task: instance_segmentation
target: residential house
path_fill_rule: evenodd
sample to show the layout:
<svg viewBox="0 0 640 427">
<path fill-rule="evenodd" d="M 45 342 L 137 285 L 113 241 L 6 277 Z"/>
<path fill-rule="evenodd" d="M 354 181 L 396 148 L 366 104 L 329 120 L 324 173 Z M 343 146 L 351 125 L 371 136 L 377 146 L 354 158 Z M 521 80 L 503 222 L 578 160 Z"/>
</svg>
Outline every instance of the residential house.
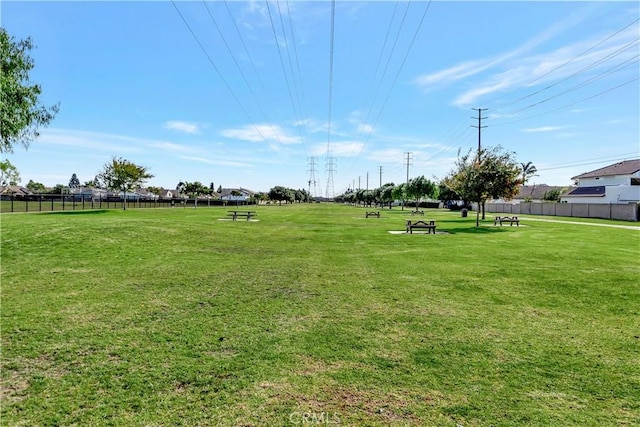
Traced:
<svg viewBox="0 0 640 427">
<path fill-rule="evenodd" d="M 220 194 L 220 200 L 230 202 L 247 203 L 255 193 L 253 191 L 241 188 L 223 188 Z"/>
<path fill-rule="evenodd" d="M 31 191 L 25 187 L 20 186 L 16 185 L 10 185 L 6 186 L 0 186 L 0 195 L 7 195 L 17 197 L 24 197 L 32 195 Z"/>
<path fill-rule="evenodd" d="M 577 181 L 577 187 L 570 192 L 560 198 L 562 202 L 573 203 L 618 204 L 636 203 L 640 202 L 640 159 L 634 159 L 620 162 L 573 177 L 572 179 Z"/>
</svg>

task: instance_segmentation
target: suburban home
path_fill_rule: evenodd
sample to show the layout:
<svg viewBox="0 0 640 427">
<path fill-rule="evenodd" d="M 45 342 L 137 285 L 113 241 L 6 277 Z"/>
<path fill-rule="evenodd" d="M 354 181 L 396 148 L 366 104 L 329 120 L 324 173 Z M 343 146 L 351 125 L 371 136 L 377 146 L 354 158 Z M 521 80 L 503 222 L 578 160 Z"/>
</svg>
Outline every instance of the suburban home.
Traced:
<svg viewBox="0 0 640 427">
<path fill-rule="evenodd" d="M 0 194 L 5 195 L 10 195 L 16 197 L 25 197 L 33 194 L 31 191 L 25 187 L 20 186 L 16 185 L 10 185 L 6 186 L 0 186 Z"/>
<path fill-rule="evenodd" d="M 544 184 L 538 184 L 540 185 L 520 186 L 517 194 L 512 199 L 507 201 L 500 199 L 493 202 L 500 203 L 507 203 L 518 204 L 524 202 L 542 202 L 546 200 L 545 197 L 547 197 L 555 192 L 557 192 L 562 195 L 572 190 L 573 187 L 563 186 L 551 186 Z"/>
<path fill-rule="evenodd" d="M 179 198 L 180 194 L 178 190 L 174 189 L 162 189 L 159 195 L 160 199 L 168 199 Z"/>
<path fill-rule="evenodd" d="M 247 202 L 255 193 L 247 189 L 239 188 L 223 188 L 220 194 L 220 200 L 231 202 Z"/>
<path fill-rule="evenodd" d="M 108 195 L 108 191 L 104 189 L 89 187 L 80 187 L 72 190 L 73 195 L 74 199 L 81 200 L 85 200 L 106 198 Z"/>
<path fill-rule="evenodd" d="M 620 162 L 595 170 L 578 175 L 572 178 L 577 182 L 577 187 L 565 195 L 561 196 L 561 202 L 573 203 L 616 204 L 621 204 L 636 203 L 640 202 L 640 159 L 634 159 Z"/>
</svg>

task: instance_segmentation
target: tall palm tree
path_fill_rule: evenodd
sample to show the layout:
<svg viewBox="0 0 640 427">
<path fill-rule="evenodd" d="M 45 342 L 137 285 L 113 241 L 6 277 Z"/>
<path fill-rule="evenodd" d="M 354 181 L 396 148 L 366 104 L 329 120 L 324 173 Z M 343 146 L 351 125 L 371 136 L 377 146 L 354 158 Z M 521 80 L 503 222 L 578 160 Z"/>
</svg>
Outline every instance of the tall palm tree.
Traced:
<svg viewBox="0 0 640 427">
<path fill-rule="evenodd" d="M 524 186 L 529 179 L 535 176 L 539 176 L 535 173 L 537 172 L 537 168 L 531 163 L 533 162 L 527 162 L 526 164 L 524 163 L 520 163 L 521 167 L 522 179 L 522 185 Z"/>
</svg>

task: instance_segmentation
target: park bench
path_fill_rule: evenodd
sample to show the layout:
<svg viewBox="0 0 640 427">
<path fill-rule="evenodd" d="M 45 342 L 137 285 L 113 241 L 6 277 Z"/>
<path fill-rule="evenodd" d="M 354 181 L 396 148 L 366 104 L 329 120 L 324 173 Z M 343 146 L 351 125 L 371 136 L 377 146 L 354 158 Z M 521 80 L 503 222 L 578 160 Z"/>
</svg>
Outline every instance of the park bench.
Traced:
<svg viewBox="0 0 640 427">
<path fill-rule="evenodd" d="M 414 215 L 420 215 L 424 216 L 424 211 L 418 210 L 414 210 L 416 211 L 411 211 L 411 215 L 413 216 Z"/>
<path fill-rule="evenodd" d="M 500 216 L 496 216 L 494 222 L 494 226 L 498 224 L 498 223 L 502 226 L 503 222 L 508 222 L 511 226 L 515 223 L 518 227 L 519 225 L 519 220 L 517 216 L 510 217 L 506 216 L 502 217 Z"/>
<path fill-rule="evenodd" d="M 365 214 L 366 218 L 371 217 L 369 216 L 373 216 L 379 218 L 380 218 L 380 213 L 379 211 L 377 212 L 366 212 Z"/>
<path fill-rule="evenodd" d="M 427 229 L 427 234 L 431 233 L 436 234 L 436 226 L 434 220 L 430 220 L 428 223 L 424 221 L 420 221 L 412 222 L 411 220 L 407 220 L 406 229 L 408 233 L 412 234 L 413 229 Z"/>
<path fill-rule="evenodd" d="M 254 211 L 229 211 L 227 216 L 231 216 L 233 221 L 235 221 L 238 217 L 242 218 L 246 218 L 247 222 L 248 221 L 253 217 L 257 216 L 257 213 Z"/>
</svg>

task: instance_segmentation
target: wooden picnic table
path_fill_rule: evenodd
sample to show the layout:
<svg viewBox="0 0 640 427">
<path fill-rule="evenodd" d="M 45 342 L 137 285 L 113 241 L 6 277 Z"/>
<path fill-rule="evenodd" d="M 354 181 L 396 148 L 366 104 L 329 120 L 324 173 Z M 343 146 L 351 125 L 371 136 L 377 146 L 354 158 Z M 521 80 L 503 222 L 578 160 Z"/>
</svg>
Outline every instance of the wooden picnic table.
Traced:
<svg viewBox="0 0 640 427">
<path fill-rule="evenodd" d="M 407 220 L 406 229 L 407 233 L 412 234 L 414 229 L 426 229 L 428 234 L 431 233 L 436 234 L 436 225 L 434 220 L 427 221 L 420 221 L 412 222 L 411 220 Z"/>
<path fill-rule="evenodd" d="M 231 216 L 233 221 L 235 221 L 239 217 L 244 218 L 248 221 L 253 217 L 257 216 L 257 212 L 256 211 L 246 210 L 230 210 L 232 211 L 228 211 L 228 216 Z"/>
</svg>

